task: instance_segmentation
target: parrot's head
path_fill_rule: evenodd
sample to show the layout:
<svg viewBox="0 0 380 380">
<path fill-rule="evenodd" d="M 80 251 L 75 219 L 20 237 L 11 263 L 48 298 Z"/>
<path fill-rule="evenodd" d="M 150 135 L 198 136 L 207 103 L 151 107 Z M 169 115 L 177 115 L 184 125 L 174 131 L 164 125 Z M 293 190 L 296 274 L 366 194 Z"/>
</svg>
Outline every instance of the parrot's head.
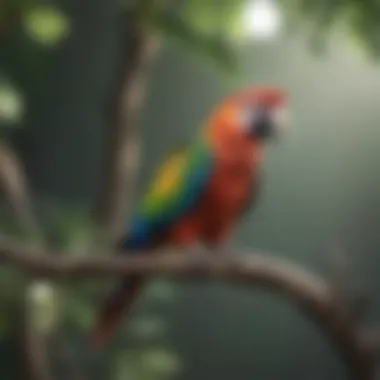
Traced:
<svg viewBox="0 0 380 380">
<path fill-rule="evenodd" d="M 266 86 L 253 86 L 237 92 L 228 97 L 217 106 L 212 114 L 208 125 L 213 138 L 222 139 L 226 141 L 239 139 L 258 143 L 263 142 L 277 138 L 281 131 L 287 126 L 289 119 L 287 100 L 286 94 L 280 89 L 276 87 Z"/>
</svg>

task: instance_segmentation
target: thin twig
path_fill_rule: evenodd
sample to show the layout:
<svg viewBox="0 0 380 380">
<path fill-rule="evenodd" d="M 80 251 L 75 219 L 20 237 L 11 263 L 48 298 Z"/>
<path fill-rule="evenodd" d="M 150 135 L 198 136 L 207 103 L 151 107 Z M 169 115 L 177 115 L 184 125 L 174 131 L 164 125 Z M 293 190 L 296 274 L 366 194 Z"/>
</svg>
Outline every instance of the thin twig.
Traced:
<svg viewBox="0 0 380 380">
<path fill-rule="evenodd" d="M 6 200 L 11 207 L 16 218 L 20 228 L 30 236 L 34 238 L 40 238 L 41 233 L 40 233 L 37 220 L 35 216 L 30 195 L 30 191 L 25 173 L 25 169 L 23 164 L 15 151 L 10 144 L 3 139 L 0 139 L 0 189 L 2 190 Z"/>
</svg>

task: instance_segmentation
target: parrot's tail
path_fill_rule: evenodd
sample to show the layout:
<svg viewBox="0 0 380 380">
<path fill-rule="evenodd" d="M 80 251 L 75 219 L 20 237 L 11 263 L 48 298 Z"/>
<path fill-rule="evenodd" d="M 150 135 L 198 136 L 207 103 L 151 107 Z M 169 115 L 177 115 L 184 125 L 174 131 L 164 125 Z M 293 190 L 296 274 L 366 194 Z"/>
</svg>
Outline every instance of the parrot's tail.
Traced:
<svg viewBox="0 0 380 380">
<path fill-rule="evenodd" d="M 100 348 L 107 344 L 114 336 L 121 321 L 131 310 L 145 282 L 144 277 L 135 275 L 122 280 L 106 299 L 104 304 L 98 315 L 98 317 L 90 336 L 90 345 L 95 348 Z"/>
</svg>

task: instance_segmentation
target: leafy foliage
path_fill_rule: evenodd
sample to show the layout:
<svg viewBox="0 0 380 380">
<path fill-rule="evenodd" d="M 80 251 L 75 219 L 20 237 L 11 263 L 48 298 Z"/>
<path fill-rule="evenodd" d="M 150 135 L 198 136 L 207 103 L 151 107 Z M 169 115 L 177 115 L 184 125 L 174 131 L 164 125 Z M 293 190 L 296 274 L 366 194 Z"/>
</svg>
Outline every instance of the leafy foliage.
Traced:
<svg viewBox="0 0 380 380">
<path fill-rule="evenodd" d="M 167 40 L 174 41 L 187 50 L 199 56 L 215 63 L 228 74 L 237 73 L 239 66 L 236 51 L 237 43 L 250 37 L 245 35 L 243 16 L 245 7 L 251 0 L 226 0 L 222 1 L 212 0 L 186 0 L 175 8 L 157 10 L 149 20 L 152 26 Z M 327 39 L 333 32 L 338 32 L 346 37 L 350 45 L 363 51 L 369 57 L 377 58 L 380 54 L 380 3 L 375 0 L 323 0 L 319 1 L 307 0 L 285 0 L 276 2 L 281 9 L 287 29 L 309 34 L 310 47 L 315 51 L 322 52 L 326 46 Z"/>
<path fill-rule="evenodd" d="M 284 12 L 289 24 L 300 25 L 311 32 L 311 40 L 312 46 L 317 45 L 318 48 L 323 48 L 331 32 L 339 31 L 347 37 L 349 42 L 363 51 L 370 57 L 378 57 L 380 53 L 380 25 L 379 21 L 380 11 L 380 3 L 375 0 L 323 0 L 319 1 L 303 0 L 289 0 L 282 3 Z"/>
<path fill-rule="evenodd" d="M 4 125 L 8 126 L 15 125 L 20 122 L 23 112 L 23 101 L 22 96 L 15 86 L 8 82 L 4 80 L 0 81 L 0 125 Z"/>
<path fill-rule="evenodd" d="M 46 219 L 45 228 L 45 239 L 52 248 L 66 251 L 75 254 L 78 252 L 85 252 L 88 248 L 92 237 L 91 220 L 86 210 L 82 210 L 80 206 L 69 205 L 65 203 L 50 200 L 45 202 L 43 213 Z"/>
<path fill-rule="evenodd" d="M 238 65 L 235 54 L 223 36 L 216 36 L 203 33 L 198 29 L 190 27 L 188 23 L 183 18 L 176 15 L 163 12 L 162 13 L 158 12 L 150 19 L 151 24 L 160 34 L 162 36 L 170 41 L 174 41 L 189 51 L 203 58 L 210 60 L 215 63 L 220 67 L 228 72 L 236 72 Z"/>
<path fill-rule="evenodd" d="M 54 46 L 64 38 L 69 33 L 69 23 L 67 17 L 60 11 L 54 7 L 44 5 L 42 6 L 37 6 L 25 12 L 24 19 L 24 26 L 30 37 L 39 43 L 46 46 Z"/>
<path fill-rule="evenodd" d="M 68 19 L 56 5 L 47 5 L 43 0 L 2 0 L 0 4 L 0 63 L 0 127 L 18 126 L 23 122 L 22 117 L 27 110 L 28 98 L 32 98 L 36 91 L 43 89 L 43 74 L 48 51 L 57 46 L 70 34 L 70 24 Z"/>
<path fill-rule="evenodd" d="M 239 68 L 239 62 L 236 54 L 235 47 L 237 39 L 242 36 L 241 22 L 242 8 L 244 4 L 244 0 L 219 1 L 211 0 L 199 1 L 201 0 L 184 1 L 177 7 L 157 7 L 144 14 L 146 22 L 167 41 L 173 42 L 199 57 L 215 64 L 225 72 L 229 74 L 236 73 Z"/>
</svg>

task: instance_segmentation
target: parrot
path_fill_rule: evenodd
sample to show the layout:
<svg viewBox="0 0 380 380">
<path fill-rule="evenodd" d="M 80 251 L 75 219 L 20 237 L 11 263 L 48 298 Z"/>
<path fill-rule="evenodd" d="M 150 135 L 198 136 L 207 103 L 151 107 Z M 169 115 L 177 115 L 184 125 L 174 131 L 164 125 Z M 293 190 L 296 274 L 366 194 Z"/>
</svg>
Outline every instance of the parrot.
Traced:
<svg viewBox="0 0 380 380">
<path fill-rule="evenodd" d="M 238 223 L 256 201 L 261 190 L 261 175 L 265 154 L 265 148 L 268 142 L 276 139 L 289 122 L 288 97 L 284 90 L 272 85 L 252 85 L 234 92 L 214 106 L 209 115 L 192 141 L 170 153 L 156 172 L 132 215 L 130 226 L 127 232 L 117 243 L 117 247 L 122 254 L 152 254 L 163 247 L 177 247 L 185 251 L 199 245 L 218 251 L 226 247 L 230 236 Z M 90 332 L 90 346 L 98 348 L 103 347 L 113 339 L 122 321 L 130 315 L 134 305 L 145 284 L 149 279 L 139 274 L 121 278 L 107 296 L 97 316 L 94 327 Z"/>
</svg>

